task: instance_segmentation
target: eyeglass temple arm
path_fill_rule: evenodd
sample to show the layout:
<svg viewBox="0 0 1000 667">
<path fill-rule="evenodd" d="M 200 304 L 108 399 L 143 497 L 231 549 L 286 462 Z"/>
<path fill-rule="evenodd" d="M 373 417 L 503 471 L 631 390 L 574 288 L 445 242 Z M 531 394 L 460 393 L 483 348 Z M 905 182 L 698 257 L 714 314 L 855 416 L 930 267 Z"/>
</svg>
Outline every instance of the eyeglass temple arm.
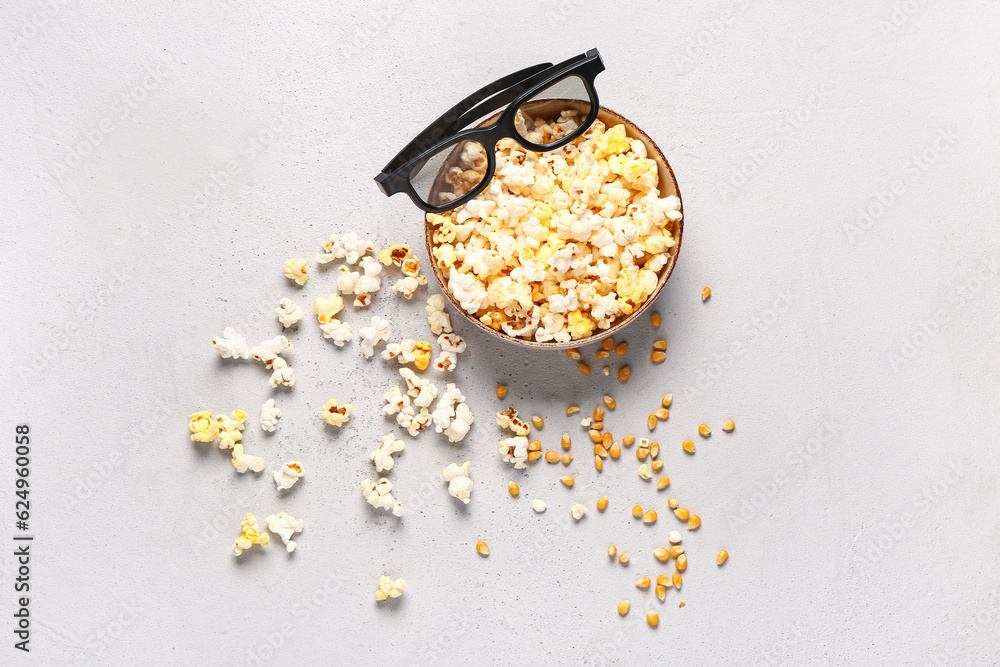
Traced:
<svg viewBox="0 0 1000 667">
<path fill-rule="evenodd" d="M 413 156 L 429 146 L 439 138 L 460 125 L 469 115 L 470 109 L 478 113 L 478 109 L 485 105 L 473 106 L 492 97 L 499 91 L 504 90 L 551 68 L 552 63 L 544 63 L 515 72 L 491 83 L 475 92 L 447 111 L 431 124 L 400 151 L 382 172 L 389 172 L 395 169 Z"/>
</svg>

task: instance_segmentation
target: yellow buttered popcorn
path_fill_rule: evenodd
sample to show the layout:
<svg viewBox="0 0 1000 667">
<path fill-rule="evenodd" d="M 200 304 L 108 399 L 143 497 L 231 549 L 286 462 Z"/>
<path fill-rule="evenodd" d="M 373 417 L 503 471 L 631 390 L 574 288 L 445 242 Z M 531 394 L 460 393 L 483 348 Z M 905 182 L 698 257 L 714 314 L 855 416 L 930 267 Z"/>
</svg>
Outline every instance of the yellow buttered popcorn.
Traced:
<svg viewBox="0 0 1000 667">
<path fill-rule="evenodd" d="M 413 348 L 414 364 L 419 370 L 425 370 L 431 362 L 431 343 L 427 341 L 416 341 Z"/>
<path fill-rule="evenodd" d="M 344 304 L 342 297 L 337 294 L 331 294 L 326 297 L 319 297 L 314 300 L 313 308 L 318 320 L 320 324 L 327 324 L 333 320 L 337 314 L 343 310 Z"/>
<path fill-rule="evenodd" d="M 305 284 L 307 280 L 307 260 L 300 258 L 294 258 L 286 261 L 283 266 L 285 276 L 289 279 L 294 281 L 300 286 Z"/>
<path fill-rule="evenodd" d="M 232 416 L 221 414 L 213 415 L 208 411 L 202 411 L 194 413 L 190 416 L 189 428 L 191 432 L 191 440 L 199 442 L 212 442 L 218 438 L 220 448 L 225 449 L 233 448 L 233 444 L 242 440 L 242 432 L 245 426 L 246 412 L 238 409 L 233 411 Z"/>
<path fill-rule="evenodd" d="M 211 411 L 200 411 L 192 414 L 190 418 L 189 427 L 191 433 L 190 440 L 198 442 L 212 442 L 216 437 L 218 433 L 218 427 L 216 423 L 213 419 Z"/>
<path fill-rule="evenodd" d="M 236 540 L 233 548 L 234 554 L 238 556 L 255 544 L 259 544 L 263 547 L 269 545 L 270 537 L 268 533 L 260 530 L 258 523 L 253 514 L 248 512 L 241 523 L 242 533 Z"/>
<path fill-rule="evenodd" d="M 579 310 L 575 310 L 569 314 L 568 321 L 571 335 L 573 339 L 577 339 L 584 338 L 591 335 L 595 329 L 596 323 L 593 319 Z"/>
<path fill-rule="evenodd" d="M 401 596 L 407 585 L 405 580 L 401 578 L 394 580 L 389 576 L 381 576 L 379 583 L 379 587 L 374 596 L 376 600 L 383 601 L 389 598 L 397 598 Z"/>
<path fill-rule="evenodd" d="M 618 124 L 600 135 L 596 140 L 594 150 L 594 158 L 598 160 L 608 156 L 624 153 L 631 149 L 631 142 L 626 134 L 624 125 Z"/>
<path fill-rule="evenodd" d="M 326 423 L 339 428 L 348 422 L 350 415 L 353 410 L 353 404 L 338 405 L 337 399 L 329 399 L 322 409 L 323 417 Z"/>
</svg>

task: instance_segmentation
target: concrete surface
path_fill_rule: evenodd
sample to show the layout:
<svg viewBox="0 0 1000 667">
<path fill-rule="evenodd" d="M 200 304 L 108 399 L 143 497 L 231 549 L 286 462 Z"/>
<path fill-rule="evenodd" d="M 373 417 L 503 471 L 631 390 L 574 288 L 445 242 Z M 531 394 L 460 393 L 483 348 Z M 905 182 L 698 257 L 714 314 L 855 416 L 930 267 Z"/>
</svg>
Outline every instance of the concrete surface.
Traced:
<svg viewBox="0 0 1000 667">
<path fill-rule="evenodd" d="M 997 3 L 853 2 L 833 7 L 778 2 L 632 3 L 633 9 L 588 1 L 497 3 L 151 3 L 15 0 L 0 10 L 3 304 L 3 460 L 0 488 L 13 505 L 15 423 L 31 426 L 32 654 L 13 650 L 14 563 L 2 559 L 2 664 L 647 664 L 996 664 L 1000 639 L 1000 531 L 997 453 L 1000 117 Z M 313 255 L 330 232 L 357 230 L 383 244 L 405 241 L 422 248 L 420 216 L 404 197 L 381 197 L 371 179 L 398 148 L 445 107 L 506 72 L 596 47 L 608 66 L 598 80 L 601 101 L 645 128 L 666 153 L 678 177 L 687 213 L 684 245 L 675 273 L 657 305 L 669 345 L 667 362 L 654 368 L 646 357 L 654 334 L 646 321 L 628 330 L 632 381 L 580 375 L 562 354 L 521 353 L 459 325 L 471 344 L 456 375 L 478 419 L 464 445 L 450 445 L 431 432 L 410 443 L 390 475 L 408 512 L 401 520 L 371 511 L 358 491 L 372 443 L 392 425 L 378 413 L 395 369 L 324 341 L 310 316 L 294 336 L 295 389 L 273 393 L 259 364 L 219 360 L 208 341 L 231 325 L 255 341 L 280 332 L 271 311 L 285 295 L 306 307 L 333 284 L 332 273 L 317 271 L 301 291 L 281 276 L 283 259 Z M 222 452 L 187 441 L 187 415 L 196 410 L 257 410 L 273 394 L 284 413 L 276 434 L 247 425 L 247 452 L 306 464 L 305 480 L 282 498 L 265 476 L 237 475 Z M 639 481 L 632 452 L 597 476 L 580 425 L 561 415 L 570 401 L 589 409 L 607 391 L 620 401 L 606 425 L 617 435 L 645 435 L 645 418 L 666 391 L 675 396 L 670 420 L 655 431 L 672 484 L 664 494 Z M 548 447 L 572 432 L 576 486 L 567 491 L 547 463 L 514 473 L 496 454 L 496 383 L 510 384 L 507 403 L 548 419 L 540 435 Z M 676 496 L 705 519 L 700 531 L 685 535 L 691 566 L 664 605 L 632 582 L 662 572 L 650 553 L 676 523 L 666 510 L 666 496 Z M 297 552 L 229 553 L 242 514 L 283 511 L 307 519 Z M 384 289 L 368 313 L 347 311 L 353 325 L 378 312 L 401 334 L 425 332 L 422 307 Z M 437 475 L 446 462 L 471 460 L 475 490 L 468 508 L 451 498 Z M 357 411 L 342 433 L 324 427 L 318 409 L 330 397 L 353 401 Z M 405 577 L 410 586 L 400 600 L 379 605 L 371 598 L 381 574 Z M 716 429 L 691 458 L 679 449 L 701 421 Z M 637 502 L 661 511 L 655 528 L 637 526 L 628 509 Z M 627 568 L 608 561 L 609 543 L 633 554 Z M 6 555 L 14 527 L 10 506 L 0 529 Z M 578 525 L 568 517 L 574 501 L 591 509 Z M 549 501 L 547 514 L 529 511 L 534 496 Z M 658 630 L 642 620 L 648 609 L 660 610 Z M 633 610 L 621 620 L 614 607 L 627 597 Z M 488 559 L 473 551 L 480 538 L 493 548 Z M 508 497 L 507 480 L 520 481 L 521 498 Z M 722 547 L 732 554 L 722 569 L 713 560 Z M 611 499 L 604 515 L 593 508 L 602 493 Z M 718 427 L 731 417 L 739 427 L 729 436 Z"/>
</svg>

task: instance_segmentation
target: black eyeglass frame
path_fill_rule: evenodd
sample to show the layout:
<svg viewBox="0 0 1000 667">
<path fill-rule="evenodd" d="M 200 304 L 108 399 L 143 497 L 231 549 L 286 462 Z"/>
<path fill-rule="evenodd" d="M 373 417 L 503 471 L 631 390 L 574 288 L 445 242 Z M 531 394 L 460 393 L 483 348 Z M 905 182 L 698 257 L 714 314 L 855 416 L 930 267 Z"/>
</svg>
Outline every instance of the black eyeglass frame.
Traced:
<svg viewBox="0 0 1000 667">
<path fill-rule="evenodd" d="M 556 150 L 577 138 L 592 125 L 601 107 L 594 83 L 597 75 L 605 69 L 597 48 L 585 53 L 555 65 L 545 63 L 521 70 L 496 81 L 470 95 L 430 125 L 397 154 L 375 179 L 382 192 L 388 196 L 403 192 L 422 210 L 433 213 L 442 213 L 463 205 L 488 187 L 496 170 L 495 146 L 501 139 L 512 138 L 529 151 L 542 152 Z M 590 111 L 587 117 L 576 129 L 550 144 L 540 145 L 529 141 L 518 132 L 514 124 L 515 116 L 522 104 L 558 81 L 576 75 L 582 80 L 590 97 Z M 424 202 L 413 187 L 410 176 L 434 155 L 466 140 L 476 141 L 486 148 L 487 170 L 482 181 L 465 194 L 446 204 L 434 205 Z M 497 121 L 485 127 L 474 127 L 458 131 L 475 120 L 500 109 L 507 106 Z"/>
</svg>

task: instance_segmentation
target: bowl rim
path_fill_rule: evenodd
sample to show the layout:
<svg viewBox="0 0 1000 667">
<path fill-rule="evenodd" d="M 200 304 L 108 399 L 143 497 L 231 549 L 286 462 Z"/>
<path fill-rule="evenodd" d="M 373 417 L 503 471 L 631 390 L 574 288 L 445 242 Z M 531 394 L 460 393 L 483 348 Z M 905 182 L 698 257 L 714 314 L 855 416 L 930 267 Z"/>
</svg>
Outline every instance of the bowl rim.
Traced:
<svg viewBox="0 0 1000 667">
<path fill-rule="evenodd" d="M 434 243 L 432 239 L 434 227 L 424 216 L 425 236 L 425 246 L 432 271 L 446 299 L 467 321 L 496 338 L 519 346 L 537 349 L 563 350 L 579 347 L 600 341 L 619 332 L 632 323 L 652 306 L 671 276 L 676 265 L 682 242 L 684 222 L 683 202 L 675 174 L 665 156 L 652 139 L 634 123 L 620 114 L 602 105 L 596 117 L 610 127 L 606 119 L 611 118 L 614 124 L 624 124 L 628 136 L 641 140 L 647 146 L 647 152 L 657 164 L 660 184 L 667 176 L 673 187 L 673 194 L 679 198 L 682 217 L 671 231 L 676 243 L 668 252 L 668 262 L 662 269 L 656 288 L 633 313 L 623 318 L 607 329 L 600 330 L 587 337 L 564 342 L 543 342 L 515 337 L 489 327 L 472 314 L 467 313 L 450 291 L 433 254 Z M 498 113 L 482 121 L 479 127 L 493 122 Z"/>
</svg>

